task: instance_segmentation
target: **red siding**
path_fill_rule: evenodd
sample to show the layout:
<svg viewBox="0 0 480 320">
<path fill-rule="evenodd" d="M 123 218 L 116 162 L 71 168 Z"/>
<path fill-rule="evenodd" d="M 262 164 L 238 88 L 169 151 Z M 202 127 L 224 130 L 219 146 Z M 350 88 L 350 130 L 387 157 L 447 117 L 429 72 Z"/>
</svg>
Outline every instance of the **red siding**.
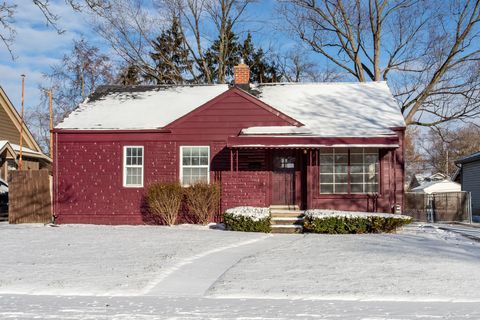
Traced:
<svg viewBox="0 0 480 320">
<path fill-rule="evenodd" d="M 220 182 L 222 189 L 222 210 L 239 205 L 267 206 L 271 203 L 270 186 L 271 180 L 269 151 L 261 150 L 239 150 L 238 173 L 230 169 L 230 150 L 226 148 L 229 137 L 237 136 L 242 128 L 263 125 L 292 125 L 295 121 L 261 104 L 255 104 L 253 98 L 235 89 L 229 91 L 161 130 L 129 131 L 68 131 L 56 130 L 54 179 L 55 191 L 55 212 L 59 223 L 138 224 L 152 222 L 146 211 L 143 199 L 146 186 L 157 181 L 175 181 L 179 179 L 179 149 L 181 145 L 210 145 L 211 163 L 211 181 Z M 306 206 L 312 208 L 333 208 L 349 210 L 372 210 L 372 201 L 365 196 L 338 197 L 320 197 L 318 190 L 318 169 L 315 164 L 315 150 L 306 153 L 298 152 L 308 159 L 300 161 L 307 171 L 304 192 L 308 192 Z M 381 157 L 381 195 L 378 201 L 378 211 L 389 211 L 393 203 L 403 203 L 403 151 L 402 147 L 394 151 L 383 151 Z M 122 154 L 124 145 L 144 145 L 144 188 L 123 188 L 122 183 Z M 398 131 L 399 143 L 403 147 L 403 131 Z M 301 177 L 298 172 L 299 187 Z M 236 162 L 233 169 L 237 168 Z"/>
<path fill-rule="evenodd" d="M 269 205 L 268 199 L 269 183 L 268 184 L 270 172 L 266 171 L 241 171 L 237 172 L 222 172 L 222 212 L 226 209 L 238 206 L 255 206 L 264 207 Z"/>
<path fill-rule="evenodd" d="M 370 195 L 321 195 L 319 191 L 319 176 L 318 169 L 314 156 L 313 163 L 308 165 L 308 176 L 309 196 L 308 207 L 316 208 L 334 209 L 356 211 L 365 211 L 392 212 L 394 204 L 400 204 L 403 210 L 404 179 L 403 146 L 404 130 L 397 130 L 399 148 L 393 149 L 380 149 L 380 194 L 374 198 Z"/>
<path fill-rule="evenodd" d="M 176 181 L 179 177 L 179 165 L 178 158 L 180 145 L 208 145 L 211 149 L 212 181 L 220 178 L 225 190 L 232 190 L 232 201 L 228 200 L 224 190 L 222 208 L 234 203 L 241 204 L 241 198 L 233 196 L 235 192 L 239 194 L 248 190 L 254 190 L 265 194 L 267 189 L 259 190 L 267 173 L 256 172 L 251 175 L 244 173 L 239 175 L 244 177 L 235 182 L 230 182 L 234 177 L 230 177 L 230 154 L 226 147 L 228 136 L 238 134 L 242 128 L 261 125 L 291 125 L 289 121 L 253 103 L 239 94 L 234 90 L 230 90 L 212 103 L 202 107 L 201 112 L 195 112 L 167 127 L 171 131 L 161 130 L 147 130 L 143 132 L 130 132 L 126 131 L 108 132 L 56 131 L 55 178 L 55 211 L 58 223 L 138 224 L 150 221 L 150 217 L 146 214 L 143 201 L 146 186 L 157 181 Z M 122 153 L 124 145 L 144 145 L 144 188 L 123 188 L 122 183 Z M 255 195 L 249 205 L 265 205 L 265 196 Z"/>
</svg>

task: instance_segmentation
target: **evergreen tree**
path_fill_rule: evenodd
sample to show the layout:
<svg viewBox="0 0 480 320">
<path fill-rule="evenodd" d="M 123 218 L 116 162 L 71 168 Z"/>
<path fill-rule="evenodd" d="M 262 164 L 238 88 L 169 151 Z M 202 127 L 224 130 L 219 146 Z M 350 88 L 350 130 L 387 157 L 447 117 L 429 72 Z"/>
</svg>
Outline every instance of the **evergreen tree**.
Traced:
<svg viewBox="0 0 480 320">
<path fill-rule="evenodd" d="M 264 83 L 277 82 L 281 80 L 281 73 L 274 61 L 269 61 L 262 48 L 255 48 L 251 34 L 249 32 L 243 43 L 239 43 L 237 35 L 232 30 L 231 21 L 227 26 L 227 37 L 224 43 L 225 61 L 225 78 L 230 80 L 233 76 L 233 69 L 243 57 L 245 63 L 250 67 L 250 81 L 253 83 Z M 210 72 L 213 76 L 214 82 L 219 82 L 220 77 L 219 70 L 219 51 L 222 41 L 218 38 L 207 51 L 205 55 Z"/>
<path fill-rule="evenodd" d="M 277 82 L 281 80 L 281 73 L 278 67 L 274 61 L 268 61 L 267 57 L 264 52 L 262 48 L 256 49 L 253 43 L 252 37 L 249 32 L 241 47 L 241 56 L 244 60 L 246 64 L 250 67 L 250 81 L 254 83 L 266 83 Z"/>
<path fill-rule="evenodd" d="M 155 68 L 147 73 L 144 77 L 148 80 L 154 81 L 158 84 L 180 84 L 191 81 L 186 79 L 188 72 L 191 71 L 192 65 L 192 60 L 190 59 L 188 50 L 186 47 L 186 41 L 181 32 L 178 18 L 174 17 L 171 25 L 169 29 L 162 31 L 161 35 L 151 42 L 154 49 L 155 50 L 149 54 L 155 64 Z"/>
<path fill-rule="evenodd" d="M 141 82 L 140 79 L 139 71 L 138 67 L 132 64 L 129 64 L 129 65 L 121 69 L 118 78 L 118 82 L 122 85 L 137 85 Z"/>
<path fill-rule="evenodd" d="M 224 41 L 218 37 L 212 44 L 210 48 L 206 51 L 205 56 L 207 63 L 208 68 L 214 82 L 219 82 L 220 79 L 224 78 L 233 77 L 233 66 L 237 64 L 239 60 L 239 51 L 241 47 L 238 41 L 238 36 L 233 32 L 232 27 L 232 21 L 228 20 L 226 28 L 226 37 Z M 223 57 L 225 65 L 223 78 L 220 74 L 219 66 L 221 57 L 220 56 L 220 49 L 222 45 L 223 47 L 224 57 Z M 205 79 L 205 75 L 202 74 L 201 77 Z"/>
</svg>

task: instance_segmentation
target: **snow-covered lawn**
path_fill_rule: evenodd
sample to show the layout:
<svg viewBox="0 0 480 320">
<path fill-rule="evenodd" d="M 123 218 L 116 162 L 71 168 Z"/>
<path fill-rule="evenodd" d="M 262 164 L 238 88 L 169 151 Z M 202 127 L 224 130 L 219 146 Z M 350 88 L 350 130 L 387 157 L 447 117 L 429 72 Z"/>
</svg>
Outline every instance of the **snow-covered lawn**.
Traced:
<svg viewBox="0 0 480 320">
<path fill-rule="evenodd" d="M 57 227 L 38 225 L 9 225 L 1 223 L 0 228 L 0 293 L 43 294 L 82 295 L 134 295 L 141 294 L 150 288 L 179 263 L 185 259 L 223 247 L 240 244 L 264 236 L 259 234 L 236 233 L 210 230 L 206 227 L 194 226 L 161 227 L 145 226 L 105 226 L 83 225 L 64 225 Z"/>
<path fill-rule="evenodd" d="M 252 256 L 246 257 L 229 270 L 208 292 L 212 296 L 238 298 L 267 297 L 274 298 L 329 299 L 335 300 L 416 301 L 480 301 L 480 244 L 451 233 L 436 229 L 412 226 L 407 227 L 398 234 L 338 235 L 325 235 L 309 234 L 300 236 L 294 241 L 287 242 L 281 241 L 272 249 Z"/>
<path fill-rule="evenodd" d="M 480 299 L 480 243 L 440 229 L 411 225 L 396 234 L 330 235 L 278 235 L 221 231 L 195 226 L 160 227 L 142 226 L 106 226 L 64 225 L 60 227 L 0 224 L 0 318 L 27 319 L 33 318 L 80 319 L 162 319 L 168 317 L 179 319 L 202 319 L 215 317 L 230 319 L 271 318 L 294 319 L 316 318 L 331 319 L 393 319 L 440 318 L 448 312 L 448 319 L 479 319 L 478 306 Z"/>
</svg>

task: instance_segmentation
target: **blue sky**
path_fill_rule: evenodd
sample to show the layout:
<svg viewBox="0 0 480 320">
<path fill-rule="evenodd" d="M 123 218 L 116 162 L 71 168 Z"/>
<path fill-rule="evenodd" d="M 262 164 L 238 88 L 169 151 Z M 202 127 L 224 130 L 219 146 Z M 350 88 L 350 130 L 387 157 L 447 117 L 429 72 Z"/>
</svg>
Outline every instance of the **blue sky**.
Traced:
<svg viewBox="0 0 480 320">
<path fill-rule="evenodd" d="M 66 32 L 59 34 L 52 26 L 47 26 L 46 21 L 40 10 L 29 1 L 16 1 L 18 5 L 15 15 L 16 38 L 13 47 L 15 60 L 13 60 L 4 45 L 0 46 L 0 84 L 5 90 L 15 106 L 19 109 L 21 98 L 21 74 L 26 74 L 25 104 L 26 108 L 38 105 L 40 101 L 40 93 L 37 87 L 43 82 L 42 73 L 48 71 L 51 65 L 59 63 L 64 54 L 68 53 L 71 48 L 72 40 L 83 36 L 107 52 L 108 48 L 96 34 L 83 14 L 76 12 L 62 0 L 51 0 L 51 10 L 61 18 L 57 25 Z M 289 40 L 279 32 L 272 35 L 272 27 L 275 23 L 274 0 L 264 0 L 250 6 L 244 18 L 252 32 L 256 42 L 267 46 L 271 45 L 278 48 L 292 46 L 293 42 Z"/>
<path fill-rule="evenodd" d="M 42 72 L 47 71 L 50 65 L 58 63 L 64 53 L 68 52 L 72 39 L 81 35 L 90 33 L 90 29 L 83 17 L 76 13 L 62 1 L 52 1 L 51 10 L 61 17 L 59 25 L 65 32 L 61 35 L 53 28 L 46 25 L 46 21 L 39 9 L 29 1 L 17 1 L 18 5 L 15 16 L 14 24 L 16 31 L 15 41 L 13 45 L 15 60 L 13 60 L 4 45 L 0 46 L 0 83 L 16 107 L 20 109 L 21 89 L 21 74 L 26 74 L 25 87 L 25 107 L 29 107 L 39 104 L 39 93 L 38 86 L 42 80 Z"/>
</svg>

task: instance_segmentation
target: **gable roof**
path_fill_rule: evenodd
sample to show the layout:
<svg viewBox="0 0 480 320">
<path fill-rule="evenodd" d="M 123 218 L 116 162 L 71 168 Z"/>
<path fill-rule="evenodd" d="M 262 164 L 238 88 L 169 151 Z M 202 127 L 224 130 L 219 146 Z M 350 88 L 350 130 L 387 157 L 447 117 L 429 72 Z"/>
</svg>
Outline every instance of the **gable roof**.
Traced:
<svg viewBox="0 0 480 320">
<path fill-rule="evenodd" d="M 257 86 L 257 97 L 273 107 L 305 124 L 305 128 L 284 128 L 291 133 L 298 130 L 298 134 L 320 136 L 324 137 L 333 136 L 375 136 L 392 134 L 391 128 L 405 127 L 405 122 L 398 105 L 385 82 L 374 82 L 362 83 L 357 82 L 353 83 L 295 83 L 265 84 Z M 243 134 L 268 134 L 268 127 L 255 127 L 244 130 Z M 273 128 L 272 134 L 277 134 L 279 129 Z"/>
<path fill-rule="evenodd" d="M 405 122 L 397 104 L 385 82 L 372 82 L 368 83 L 323 83 L 301 84 L 284 83 L 256 86 L 248 93 L 241 91 L 244 95 L 262 104 L 272 112 L 290 118 L 292 125 L 283 127 L 258 127 L 246 128 L 241 132 L 245 135 L 278 134 L 319 136 L 381 136 L 394 134 L 391 128 L 405 127 Z M 107 86 L 101 87 L 56 127 L 57 129 L 108 130 L 160 129 L 185 116 L 229 89 L 228 84 L 218 85 L 163 86 L 137 86 L 133 87 Z"/>
<path fill-rule="evenodd" d="M 21 128 L 23 125 L 23 139 L 25 146 L 33 150 L 33 151 L 41 153 L 42 151 L 40 147 L 29 130 L 25 123 L 22 123 L 20 115 L 13 105 L 12 103 L 1 86 L 0 87 L 0 108 L 4 108 L 3 109 L 12 123 L 18 131 L 19 136 L 20 134 Z"/>
<path fill-rule="evenodd" d="M 228 90 L 228 85 L 218 85 L 172 86 L 112 86 L 100 87 L 76 109 L 65 118 L 56 128 L 63 129 L 84 129 L 105 130 L 120 129 L 124 130 L 143 129 L 157 129 L 162 128 L 190 112 Z"/>
<path fill-rule="evenodd" d="M 303 124 L 291 117 L 266 104 L 260 100 L 249 94 L 243 90 L 236 87 L 230 87 L 228 92 L 243 98 L 251 102 L 260 108 L 265 110 L 282 119 L 287 123 L 293 126 L 302 126 Z M 171 128 L 184 121 L 188 120 L 190 117 L 200 113 L 205 109 L 210 107 L 213 104 L 221 100 L 226 97 L 226 91 L 206 103 L 193 110 L 187 114 L 172 122 L 167 125 L 167 128 Z"/>
<path fill-rule="evenodd" d="M 25 157 L 29 157 L 39 159 L 44 161 L 48 163 L 52 162 L 51 158 L 41 152 L 36 151 L 31 149 L 27 147 L 22 146 L 22 155 Z M 17 144 L 15 144 L 5 140 L 0 140 L 0 153 L 1 153 L 5 150 L 9 150 L 9 151 L 15 158 L 15 160 L 18 156 L 20 152 L 20 146 Z"/>
<path fill-rule="evenodd" d="M 443 179 L 445 180 L 437 181 L 431 181 L 421 185 L 411 190 L 413 192 L 422 192 L 430 194 L 432 193 L 441 192 L 456 192 L 461 191 L 461 186 L 460 184 L 447 179 Z"/>
</svg>

